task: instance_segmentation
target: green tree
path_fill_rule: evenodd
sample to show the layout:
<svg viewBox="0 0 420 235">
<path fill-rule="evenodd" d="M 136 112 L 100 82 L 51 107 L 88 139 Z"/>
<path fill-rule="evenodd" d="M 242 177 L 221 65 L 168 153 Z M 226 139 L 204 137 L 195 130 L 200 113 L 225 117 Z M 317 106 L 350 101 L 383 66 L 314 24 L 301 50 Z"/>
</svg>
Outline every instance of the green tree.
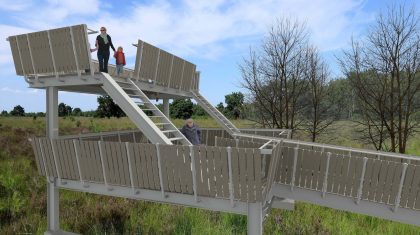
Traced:
<svg viewBox="0 0 420 235">
<path fill-rule="evenodd" d="M 125 114 L 120 107 L 116 104 L 115 103 L 110 96 L 99 96 L 97 99 L 99 105 L 96 111 L 96 116 L 103 118 L 105 117 L 109 118 L 111 117 L 115 117 L 119 118 L 125 116 Z"/>
<path fill-rule="evenodd" d="M 208 114 L 202 107 L 197 104 L 193 104 L 193 115 L 196 116 L 208 116 Z"/>
<path fill-rule="evenodd" d="M 59 117 L 69 116 L 72 112 L 72 107 L 68 105 L 67 105 L 64 103 L 60 103 L 58 107 L 58 113 Z"/>
<path fill-rule="evenodd" d="M 225 111 L 226 115 L 235 119 L 237 119 L 241 117 L 241 115 L 243 108 L 244 101 L 244 97 L 243 93 L 239 92 L 234 92 L 225 96 L 225 102 L 227 105 L 225 109 Z"/>
<path fill-rule="evenodd" d="M 190 99 L 174 99 L 172 103 L 170 105 L 170 116 L 173 118 L 177 118 L 186 119 L 191 117 L 193 113 L 193 104 Z"/>
<path fill-rule="evenodd" d="M 222 113 L 226 112 L 225 111 L 225 108 L 223 103 L 221 101 L 220 103 L 216 105 L 216 109 L 217 109 Z"/>
<path fill-rule="evenodd" d="M 72 115 L 77 116 L 81 116 L 82 114 L 82 110 L 79 108 L 74 108 L 72 112 Z"/>
<path fill-rule="evenodd" d="M 17 105 L 17 107 L 16 105 L 10 113 L 10 115 L 15 116 L 23 116 L 25 115 L 25 111 L 23 107 L 19 105 Z"/>
<path fill-rule="evenodd" d="M 4 109 L 1 113 L 1 116 L 8 116 L 8 112 L 5 110 Z"/>
</svg>

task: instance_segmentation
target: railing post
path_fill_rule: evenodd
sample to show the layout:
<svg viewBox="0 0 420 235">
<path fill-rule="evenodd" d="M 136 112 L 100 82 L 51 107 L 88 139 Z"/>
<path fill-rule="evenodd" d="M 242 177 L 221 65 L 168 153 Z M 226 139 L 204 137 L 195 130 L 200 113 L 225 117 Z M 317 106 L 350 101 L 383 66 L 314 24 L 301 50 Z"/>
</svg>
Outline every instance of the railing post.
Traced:
<svg viewBox="0 0 420 235">
<path fill-rule="evenodd" d="M 57 172 L 57 177 L 61 184 L 63 184 L 61 177 L 61 175 L 59 171 L 57 159 L 57 155 L 54 142 L 53 139 L 50 139 L 50 143 L 51 145 L 52 151 L 54 162 L 55 167 Z"/>
<path fill-rule="evenodd" d="M 80 157 L 76 142 L 78 140 L 73 139 L 73 145 L 75 153 L 76 161 L 78 169 L 80 180 L 83 185 L 85 185 L 84 180 L 83 182 L 82 172 L 81 170 L 79 157 Z"/>
<path fill-rule="evenodd" d="M 102 170 L 104 181 L 104 182 L 106 186 L 109 191 L 113 191 L 112 190 L 111 186 L 110 188 L 108 182 L 106 175 L 105 169 L 105 165 L 104 161 L 102 145 L 102 141 L 98 141 L 98 145 L 99 151 L 101 162 Z"/>
<path fill-rule="evenodd" d="M 50 30 L 47 30 L 47 33 L 49 45 L 51 55 L 52 63 L 53 63 L 54 73 L 57 79 L 59 78 L 59 75 L 57 71 L 55 58 L 52 45 L 51 40 L 50 34 Z"/>
<path fill-rule="evenodd" d="M 158 53 L 156 65 L 156 68 L 154 76 L 154 85 L 156 85 L 157 81 L 158 68 L 160 59 L 160 51 L 161 51 L 159 48 Z"/>
<path fill-rule="evenodd" d="M 296 169 L 297 165 L 298 153 L 299 148 L 297 147 L 295 147 L 294 150 L 294 156 L 293 169 L 291 183 L 291 190 L 292 192 L 294 187 L 295 181 Z"/>
<path fill-rule="evenodd" d="M 182 68 L 181 79 L 179 85 L 179 90 L 183 89 L 182 88 L 182 85 L 184 73 L 185 65 L 185 60 L 183 60 L 183 64 Z"/>
<path fill-rule="evenodd" d="M 30 35 L 26 34 L 28 45 L 29 52 L 32 65 L 33 71 L 34 71 L 34 75 L 36 80 L 39 81 L 38 78 L 38 77 L 35 64 L 32 53 L 32 50 L 30 42 L 29 36 Z"/>
<path fill-rule="evenodd" d="M 366 168 L 368 158 L 366 157 L 364 157 L 363 160 L 363 166 L 361 175 L 360 182 L 357 194 L 357 199 L 356 204 L 359 204 L 362 196 L 362 192 L 363 188 L 364 179 Z"/>
<path fill-rule="evenodd" d="M 229 145 L 229 147 L 227 147 L 228 158 L 228 162 L 229 184 L 229 195 L 231 207 L 234 207 L 234 191 L 233 182 L 232 165 L 232 149 Z"/>
<path fill-rule="evenodd" d="M 26 73 L 23 62 L 20 48 L 19 43 L 19 41 L 17 36 L 15 36 L 16 40 L 16 43 L 18 51 L 19 56 L 22 69 L 22 72 L 25 78 L 27 77 L 27 73 Z"/>
<path fill-rule="evenodd" d="M 328 181 L 329 168 L 331 155 L 331 154 L 329 151 L 327 154 L 327 159 L 326 168 L 323 184 L 322 192 L 322 196 L 324 199 L 326 194 Z"/>
<path fill-rule="evenodd" d="M 169 89 L 170 85 L 172 74 L 173 67 L 174 55 L 172 55 L 171 60 L 170 70 L 169 75 L 167 88 L 168 87 Z"/>
<path fill-rule="evenodd" d="M 46 165 L 46 161 L 44 153 L 42 144 L 41 143 L 40 139 L 38 139 L 38 143 L 40 148 L 41 155 L 43 162 L 43 164 L 45 171 L 47 182 L 50 182 L 49 176 Z"/>
<path fill-rule="evenodd" d="M 136 132 L 132 132 L 133 142 L 133 143 L 137 143 L 135 133 Z"/>
<path fill-rule="evenodd" d="M 156 147 L 158 163 L 159 177 L 161 190 L 162 196 L 162 198 L 166 198 L 166 196 L 164 190 L 163 178 L 162 171 L 162 165 L 160 153 L 159 144 L 160 143 L 156 143 Z"/>
<path fill-rule="evenodd" d="M 216 135 L 215 137 L 215 147 L 219 146 L 218 145 L 218 139 Z"/>
<path fill-rule="evenodd" d="M 139 62 L 137 74 L 136 79 L 137 82 L 140 78 L 140 75 L 141 65 L 143 53 L 143 47 L 144 43 L 145 42 L 141 41 L 141 45 L 139 45 L 140 49 L 140 53 Z"/>
<path fill-rule="evenodd" d="M 192 167 L 191 165 L 192 172 L 192 176 L 193 188 L 194 198 L 195 202 L 198 202 L 197 182 L 196 175 L 196 169 L 195 160 L 194 149 L 192 145 L 190 147 L 189 145 L 191 160 Z"/>
<path fill-rule="evenodd" d="M 406 174 L 406 172 L 408 165 L 407 163 L 403 163 L 403 167 L 401 177 L 399 186 L 395 201 L 394 213 L 395 212 L 397 212 L 398 208 L 400 205 L 401 195 L 402 189 Z"/>
<path fill-rule="evenodd" d="M 133 193 L 134 194 L 138 194 L 138 192 L 136 192 L 134 185 L 133 177 L 133 173 L 131 159 L 131 155 L 129 149 L 129 143 L 127 142 L 125 142 L 125 145 L 127 157 L 129 169 L 129 173 L 131 186 Z"/>
<path fill-rule="evenodd" d="M 118 142 L 121 143 L 121 136 L 119 130 L 117 133 L 118 138 Z"/>
<path fill-rule="evenodd" d="M 68 27 L 70 28 L 70 34 L 72 45 L 73 52 L 75 60 L 76 67 L 77 71 L 78 77 L 81 78 L 81 73 L 78 59 L 77 54 L 75 43 L 73 32 L 73 28 L 72 26 Z"/>
</svg>

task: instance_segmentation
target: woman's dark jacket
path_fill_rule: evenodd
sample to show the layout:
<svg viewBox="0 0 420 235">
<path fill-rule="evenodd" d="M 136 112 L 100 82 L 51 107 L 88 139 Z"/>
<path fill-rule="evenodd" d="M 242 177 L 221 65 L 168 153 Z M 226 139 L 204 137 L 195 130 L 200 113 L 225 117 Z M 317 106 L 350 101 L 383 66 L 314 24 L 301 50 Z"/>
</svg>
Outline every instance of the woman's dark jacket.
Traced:
<svg viewBox="0 0 420 235">
<path fill-rule="evenodd" d="M 98 43 L 98 53 L 102 54 L 109 53 L 110 46 L 115 52 L 115 48 L 113 44 L 110 36 L 108 35 L 107 34 L 108 42 L 107 44 L 104 43 L 104 39 L 100 36 L 102 35 L 98 35 L 96 39 Z"/>
</svg>

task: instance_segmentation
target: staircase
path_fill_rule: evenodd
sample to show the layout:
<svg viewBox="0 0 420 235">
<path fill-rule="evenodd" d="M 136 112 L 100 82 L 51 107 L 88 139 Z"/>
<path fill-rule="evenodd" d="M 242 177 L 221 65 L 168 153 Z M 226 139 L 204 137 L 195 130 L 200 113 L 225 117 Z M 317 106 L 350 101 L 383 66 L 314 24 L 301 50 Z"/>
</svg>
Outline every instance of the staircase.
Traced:
<svg viewBox="0 0 420 235">
<path fill-rule="evenodd" d="M 191 91 L 191 95 L 202 108 L 206 110 L 206 112 L 210 114 L 227 132 L 233 136 L 235 134 L 240 133 L 240 130 L 235 126 L 217 109 L 212 105 L 201 95 L 196 91 Z"/>
<path fill-rule="evenodd" d="M 185 137 L 172 123 L 149 99 L 134 82 L 129 79 L 122 81 L 116 81 L 108 73 L 102 73 L 103 77 L 103 88 L 107 93 L 119 106 L 152 143 L 158 143 L 170 145 L 180 143 L 183 145 L 193 145 Z"/>
</svg>

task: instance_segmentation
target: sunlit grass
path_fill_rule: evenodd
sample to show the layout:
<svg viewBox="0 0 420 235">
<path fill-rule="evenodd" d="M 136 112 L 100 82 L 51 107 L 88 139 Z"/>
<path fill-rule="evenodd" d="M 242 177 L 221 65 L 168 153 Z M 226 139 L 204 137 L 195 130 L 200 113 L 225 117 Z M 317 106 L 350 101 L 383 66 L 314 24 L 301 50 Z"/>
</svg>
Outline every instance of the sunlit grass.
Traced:
<svg viewBox="0 0 420 235">
<path fill-rule="evenodd" d="M 237 215 L 169 205 L 101 196 L 91 194 L 60 190 L 60 201 L 61 227 L 66 230 L 86 234 L 222 234 L 246 234 L 246 216 Z M 0 117 L 0 234 L 43 234 L 47 226 L 46 211 L 46 190 L 45 179 L 38 175 L 31 147 L 26 138 L 32 135 L 45 135 L 45 118 L 34 119 L 30 118 Z M 289 211 L 273 209 L 264 225 L 265 234 L 420 234 L 420 228 L 367 216 L 335 210 L 305 203 L 296 203 L 295 211 Z M 132 129 L 136 126 L 127 118 L 98 119 L 83 117 L 60 118 L 60 135 L 107 131 Z M 341 121 L 334 124 L 328 133 L 319 138 L 319 142 L 355 147 L 370 147 L 359 142 L 357 136 L 354 132 L 354 123 L 346 121 Z M 412 137 L 408 145 L 408 154 L 420 155 L 420 137 Z M 196 123 L 202 127 L 219 127 L 215 120 L 206 119 L 196 119 Z M 234 124 L 242 128 L 254 128 L 254 123 L 244 120 L 233 120 Z M 181 127 L 184 120 L 173 120 L 176 126 Z M 296 137 L 307 140 L 306 135 L 297 132 Z"/>
</svg>

